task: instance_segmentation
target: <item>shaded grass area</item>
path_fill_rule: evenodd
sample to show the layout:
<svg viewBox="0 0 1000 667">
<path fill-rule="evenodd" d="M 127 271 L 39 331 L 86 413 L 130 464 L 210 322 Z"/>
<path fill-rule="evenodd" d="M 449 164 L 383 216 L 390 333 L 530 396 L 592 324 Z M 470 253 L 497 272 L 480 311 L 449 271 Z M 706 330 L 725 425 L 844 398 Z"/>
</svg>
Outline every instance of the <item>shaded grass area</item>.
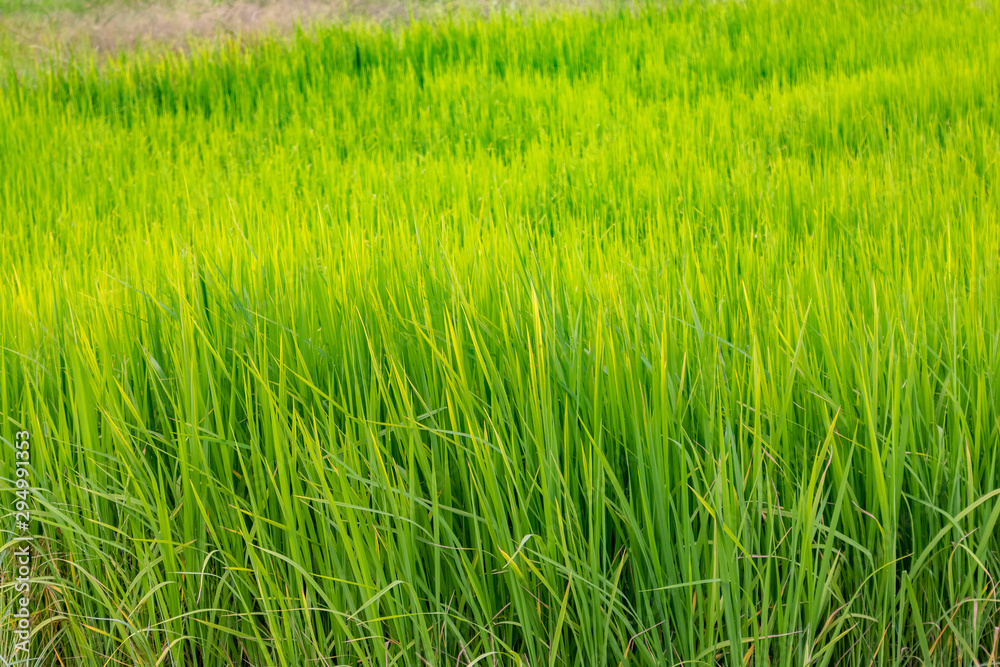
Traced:
<svg viewBox="0 0 1000 667">
<path fill-rule="evenodd" d="M 7 80 L 0 101 L 0 203 L 2 268 L 0 397 L 6 443 L 22 428 L 32 432 L 37 536 L 33 596 L 35 654 L 48 664 L 327 665 L 993 664 L 997 661 L 1000 489 L 1000 243 L 997 184 L 1000 46 L 996 6 L 951 2 L 906 5 L 791 1 L 683 5 L 638 13 L 418 24 L 401 31 L 325 28 L 277 41 L 157 58 L 125 53 L 100 70 L 88 64 Z M 13 498 L 13 449 L 3 447 L 3 499 Z M 8 558 L 3 559 L 0 602 L 14 600 Z"/>
</svg>

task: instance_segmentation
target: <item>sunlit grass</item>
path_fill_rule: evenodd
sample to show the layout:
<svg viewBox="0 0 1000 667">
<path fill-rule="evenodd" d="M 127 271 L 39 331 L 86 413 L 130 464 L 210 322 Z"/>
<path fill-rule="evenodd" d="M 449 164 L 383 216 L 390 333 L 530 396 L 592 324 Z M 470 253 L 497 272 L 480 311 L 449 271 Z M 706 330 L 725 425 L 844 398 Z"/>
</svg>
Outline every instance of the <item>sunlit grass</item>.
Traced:
<svg viewBox="0 0 1000 667">
<path fill-rule="evenodd" d="M 0 96 L 0 247 L 2 254 L 0 396 L 5 444 L 23 427 L 33 431 L 37 545 L 33 648 L 44 665 L 129 665 L 829 665 L 997 664 L 1000 560 L 1000 194 L 1000 21 L 994 3 L 751 2 L 686 4 L 630 14 L 419 24 L 398 32 L 333 28 L 242 49 L 236 44 L 188 57 L 125 55 L 100 69 L 87 63 L 8 78 Z M 5 446 L 2 500 L 12 504 L 12 447 Z M 9 560 L 3 560 L 0 602 L 12 604 Z"/>
</svg>

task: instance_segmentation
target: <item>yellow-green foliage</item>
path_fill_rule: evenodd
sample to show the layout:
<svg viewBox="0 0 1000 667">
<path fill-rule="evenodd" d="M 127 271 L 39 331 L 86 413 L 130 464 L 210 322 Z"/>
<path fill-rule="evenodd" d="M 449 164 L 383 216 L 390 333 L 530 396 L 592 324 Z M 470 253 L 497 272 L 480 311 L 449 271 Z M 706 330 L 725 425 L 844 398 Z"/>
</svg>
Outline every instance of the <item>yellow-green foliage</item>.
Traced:
<svg viewBox="0 0 1000 667">
<path fill-rule="evenodd" d="M 993 2 L 749 1 L 681 4 L 599 16 L 515 17 L 414 25 L 400 31 L 327 28 L 293 38 L 159 59 L 131 53 L 99 69 L 86 62 L 5 78 L 0 96 L 0 132 L 2 504 L 13 502 L 13 433 L 31 430 L 37 493 L 33 648 L 45 665 L 712 665 L 997 665 L 1000 489 L 1000 18 Z M 13 602 L 10 559 L 3 558 L 0 603 Z"/>
</svg>

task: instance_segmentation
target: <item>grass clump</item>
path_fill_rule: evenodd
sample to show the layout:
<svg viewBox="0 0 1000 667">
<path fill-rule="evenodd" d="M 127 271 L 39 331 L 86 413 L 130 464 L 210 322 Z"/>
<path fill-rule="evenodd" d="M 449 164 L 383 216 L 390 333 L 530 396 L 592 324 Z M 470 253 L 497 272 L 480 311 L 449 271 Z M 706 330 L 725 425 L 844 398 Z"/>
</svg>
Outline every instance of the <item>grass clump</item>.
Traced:
<svg viewBox="0 0 1000 667">
<path fill-rule="evenodd" d="M 323 28 L 294 39 L 154 59 L 127 53 L 101 69 L 86 65 L 8 77 L 0 101 L 0 204 L 2 268 L 0 395 L 6 443 L 22 428 L 33 432 L 35 501 L 34 652 L 43 664 L 88 665 L 896 665 L 997 664 L 1000 560 L 1000 240 L 997 159 L 1000 154 L 1000 23 L 992 3 L 749 2 L 685 3 L 631 13 L 418 24 L 399 31 Z M 3 447 L 3 498 L 13 498 L 13 447 Z M 14 604 L 11 568 L 4 566 L 0 602 Z"/>
</svg>

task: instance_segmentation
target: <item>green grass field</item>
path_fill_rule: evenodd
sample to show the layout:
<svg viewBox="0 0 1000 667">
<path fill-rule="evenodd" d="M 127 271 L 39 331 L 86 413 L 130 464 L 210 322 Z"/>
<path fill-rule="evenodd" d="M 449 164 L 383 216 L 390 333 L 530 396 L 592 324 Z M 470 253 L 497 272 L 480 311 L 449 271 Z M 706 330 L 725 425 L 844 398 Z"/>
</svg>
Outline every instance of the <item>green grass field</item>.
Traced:
<svg viewBox="0 0 1000 667">
<path fill-rule="evenodd" d="M 69 64 L 25 71 L 0 64 L 0 390 L 4 556 L 0 560 L 0 656 L 16 661 L 16 491 L 31 487 L 30 655 L 40 666 L 368 666 L 817 665 L 1000 665 L 1000 6 L 951 0 L 894 4 L 852 0 L 749 0 L 729 3 L 688 3 L 603 15 L 515 16 L 416 24 L 405 29 L 329 28 L 181 56 L 126 53 L 98 67 L 81 55 Z M 32 465 L 17 468 L 14 455 L 27 448 Z"/>
</svg>

